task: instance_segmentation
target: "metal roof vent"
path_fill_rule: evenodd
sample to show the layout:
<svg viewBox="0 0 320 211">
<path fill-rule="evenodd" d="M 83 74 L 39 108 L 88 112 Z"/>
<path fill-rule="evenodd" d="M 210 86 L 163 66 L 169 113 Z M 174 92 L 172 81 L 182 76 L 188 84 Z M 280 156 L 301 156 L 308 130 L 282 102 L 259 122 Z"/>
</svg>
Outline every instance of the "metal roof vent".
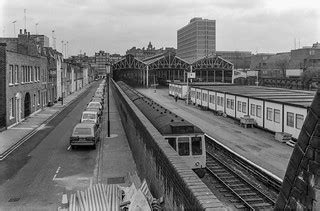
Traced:
<svg viewBox="0 0 320 211">
<path fill-rule="evenodd" d="M 185 119 L 181 119 L 182 123 L 184 120 Z"/>
<path fill-rule="evenodd" d="M 171 123 L 172 122 L 175 120 L 171 119 Z"/>
</svg>

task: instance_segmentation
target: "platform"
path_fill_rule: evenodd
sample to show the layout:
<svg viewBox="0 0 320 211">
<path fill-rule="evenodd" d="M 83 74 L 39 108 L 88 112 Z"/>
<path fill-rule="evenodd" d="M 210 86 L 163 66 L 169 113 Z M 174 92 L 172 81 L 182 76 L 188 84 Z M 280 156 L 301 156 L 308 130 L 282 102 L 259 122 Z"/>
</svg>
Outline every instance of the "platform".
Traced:
<svg viewBox="0 0 320 211">
<path fill-rule="evenodd" d="M 237 124 L 235 124 L 233 119 L 215 115 L 212 111 L 205 111 L 193 105 L 186 105 L 185 101 L 181 100 L 175 101 L 173 97 L 169 96 L 167 88 L 159 89 L 154 94 L 153 89 L 137 89 L 141 92 L 178 115 L 198 126 L 206 133 L 234 151 L 261 167 L 275 175 L 281 179 L 283 179 L 286 171 L 289 160 L 293 150 L 293 148 L 283 143 L 276 141 L 273 134 L 258 128 L 244 128 Z"/>
</svg>

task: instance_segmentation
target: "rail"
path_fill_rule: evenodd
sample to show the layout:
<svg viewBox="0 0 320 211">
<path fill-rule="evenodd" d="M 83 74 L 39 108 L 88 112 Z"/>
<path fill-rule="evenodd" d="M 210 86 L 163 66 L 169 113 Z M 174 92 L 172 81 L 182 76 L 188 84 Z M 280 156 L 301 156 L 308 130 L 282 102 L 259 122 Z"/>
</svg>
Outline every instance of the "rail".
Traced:
<svg viewBox="0 0 320 211">
<path fill-rule="evenodd" d="M 223 150 L 224 154 L 228 155 L 230 157 L 238 164 L 249 172 L 253 175 L 255 176 L 255 178 L 272 188 L 277 192 L 279 193 L 280 190 L 282 185 L 282 181 L 280 178 L 257 165 L 238 154 L 232 151 L 232 150 L 220 143 L 212 137 L 206 134 L 205 135 L 205 139 L 207 144 L 213 145 L 216 148 Z"/>
<path fill-rule="evenodd" d="M 241 208 L 246 208 L 250 210 L 261 209 L 268 209 L 273 207 L 275 203 L 270 197 L 263 193 L 253 185 L 249 183 L 232 169 L 228 166 L 222 162 L 214 155 L 208 152 L 207 153 L 207 169 L 211 176 L 214 176 L 218 181 L 220 183 L 233 195 L 238 199 L 233 201 L 234 204 L 238 205 L 237 208 Z M 241 204 L 244 206 L 242 207 Z"/>
</svg>

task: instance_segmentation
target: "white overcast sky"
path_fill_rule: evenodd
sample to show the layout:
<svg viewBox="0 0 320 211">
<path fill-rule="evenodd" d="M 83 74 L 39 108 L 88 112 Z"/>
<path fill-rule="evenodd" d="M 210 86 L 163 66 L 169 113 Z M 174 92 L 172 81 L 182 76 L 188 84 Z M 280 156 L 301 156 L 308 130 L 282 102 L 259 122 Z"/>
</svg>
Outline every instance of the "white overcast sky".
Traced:
<svg viewBox="0 0 320 211">
<path fill-rule="evenodd" d="M 255 52 L 280 52 L 289 51 L 294 48 L 294 39 L 296 38 L 297 48 L 300 40 L 300 46 L 311 45 L 320 40 L 320 0 L 208 0 L 77 0 L 0 0 L 0 22 L 1 36 L 10 37 L 14 36 L 14 26 L 12 22 L 16 20 L 15 28 L 17 34 L 20 28 L 24 28 L 24 9 L 27 9 L 27 30 L 34 34 L 36 30 L 36 23 L 38 23 L 38 33 L 47 35 L 51 40 L 51 33 L 54 29 L 57 40 L 57 49 L 61 52 L 61 40 L 69 41 L 68 54 L 78 54 L 81 50 L 92 56 L 96 51 L 103 50 L 112 53 L 124 54 L 126 50 L 134 46 L 139 47 L 147 46 L 149 40 L 156 48 L 165 47 L 177 47 L 177 30 L 188 23 L 192 17 L 201 17 L 216 20 L 216 38 L 217 50 L 245 50 Z"/>
</svg>

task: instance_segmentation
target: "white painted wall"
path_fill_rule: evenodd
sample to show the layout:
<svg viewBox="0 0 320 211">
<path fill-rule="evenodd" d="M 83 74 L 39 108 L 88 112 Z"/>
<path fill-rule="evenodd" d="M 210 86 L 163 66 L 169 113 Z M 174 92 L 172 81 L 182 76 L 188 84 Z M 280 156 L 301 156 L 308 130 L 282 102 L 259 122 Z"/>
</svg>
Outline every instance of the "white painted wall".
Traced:
<svg viewBox="0 0 320 211">
<path fill-rule="evenodd" d="M 195 93 L 193 97 L 192 95 L 191 98 L 192 103 L 196 103 L 196 90 L 195 88 L 191 88 L 190 90 Z"/>
<path fill-rule="evenodd" d="M 196 91 L 197 95 L 196 93 L 196 102 L 197 105 L 201 105 L 201 96 L 202 98 L 201 93 L 201 89 L 198 89 L 197 87 Z M 200 93 L 200 98 L 199 100 L 197 97 L 199 94 L 197 93 Z"/>
<path fill-rule="evenodd" d="M 228 116 L 235 117 L 235 102 L 236 104 L 235 99 L 235 95 L 226 94 L 226 102 L 228 98 L 229 99 L 234 101 L 234 107 L 233 109 L 229 108 L 227 108 L 227 101 L 225 105 L 226 105 L 226 113 Z"/>
<path fill-rule="evenodd" d="M 220 110 L 224 112 L 224 101 L 225 101 L 224 97 L 224 93 L 217 92 L 216 95 L 216 108 L 218 112 Z M 221 106 L 222 105 L 218 105 L 218 97 L 222 97 L 223 101 L 223 105 Z"/>
<path fill-rule="evenodd" d="M 201 93 L 202 97 L 202 104 L 201 105 L 207 108 L 209 107 L 209 91 L 207 90 L 202 90 L 202 95 Z"/>
<path fill-rule="evenodd" d="M 265 124 L 265 128 L 275 132 L 282 132 L 282 106 L 281 104 L 265 101 L 265 109 L 264 114 Z M 276 109 L 280 110 L 280 121 L 279 123 L 275 122 L 274 115 L 274 109 Z M 267 120 L 267 108 L 271 108 L 272 110 L 271 120 Z"/>
<path fill-rule="evenodd" d="M 216 110 L 215 107 L 216 93 L 212 91 L 209 91 L 209 95 L 213 95 L 214 97 L 214 102 L 210 103 L 210 100 L 209 103 L 208 106 L 209 104 L 209 109 L 214 110 Z M 207 97 L 209 98 L 208 101 L 210 98 L 210 96 Z"/>
<path fill-rule="evenodd" d="M 263 102 L 262 100 L 252 99 L 249 98 L 249 114 L 251 118 L 255 119 L 256 122 L 258 126 L 263 127 Z M 259 117 L 255 114 L 257 114 L 257 105 L 261 106 L 261 117 Z M 255 106 L 255 113 L 253 116 L 251 113 L 251 104 L 254 104 Z"/>
<path fill-rule="evenodd" d="M 248 109 L 248 99 L 247 97 L 243 97 L 237 96 L 236 98 L 237 100 L 235 108 L 236 106 L 236 117 L 239 119 L 245 115 L 250 115 L 247 113 Z M 245 102 L 246 104 L 246 109 L 244 114 L 242 111 L 242 102 Z M 241 103 L 241 111 L 238 111 L 238 104 L 239 100 Z"/>
<path fill-rule="evenodd" d="M 307 108 L 303 108 L 290 106 L 288 105 L 284 105 L 284 115 L 285 113 L 284 120 L 284 132 L 291 134 L 292 134 L 292 137 L 297 139 L 300 133 L 301 129 L 297 129 L 296 126 L 296 114 L 300 114 L 304 116 L 304 120 L 306 118 L 307 112 Z M 294 113 L 294 127 L 291 127 L 287 126 L 287 112 L 291 112 Z"/>
</svg>

